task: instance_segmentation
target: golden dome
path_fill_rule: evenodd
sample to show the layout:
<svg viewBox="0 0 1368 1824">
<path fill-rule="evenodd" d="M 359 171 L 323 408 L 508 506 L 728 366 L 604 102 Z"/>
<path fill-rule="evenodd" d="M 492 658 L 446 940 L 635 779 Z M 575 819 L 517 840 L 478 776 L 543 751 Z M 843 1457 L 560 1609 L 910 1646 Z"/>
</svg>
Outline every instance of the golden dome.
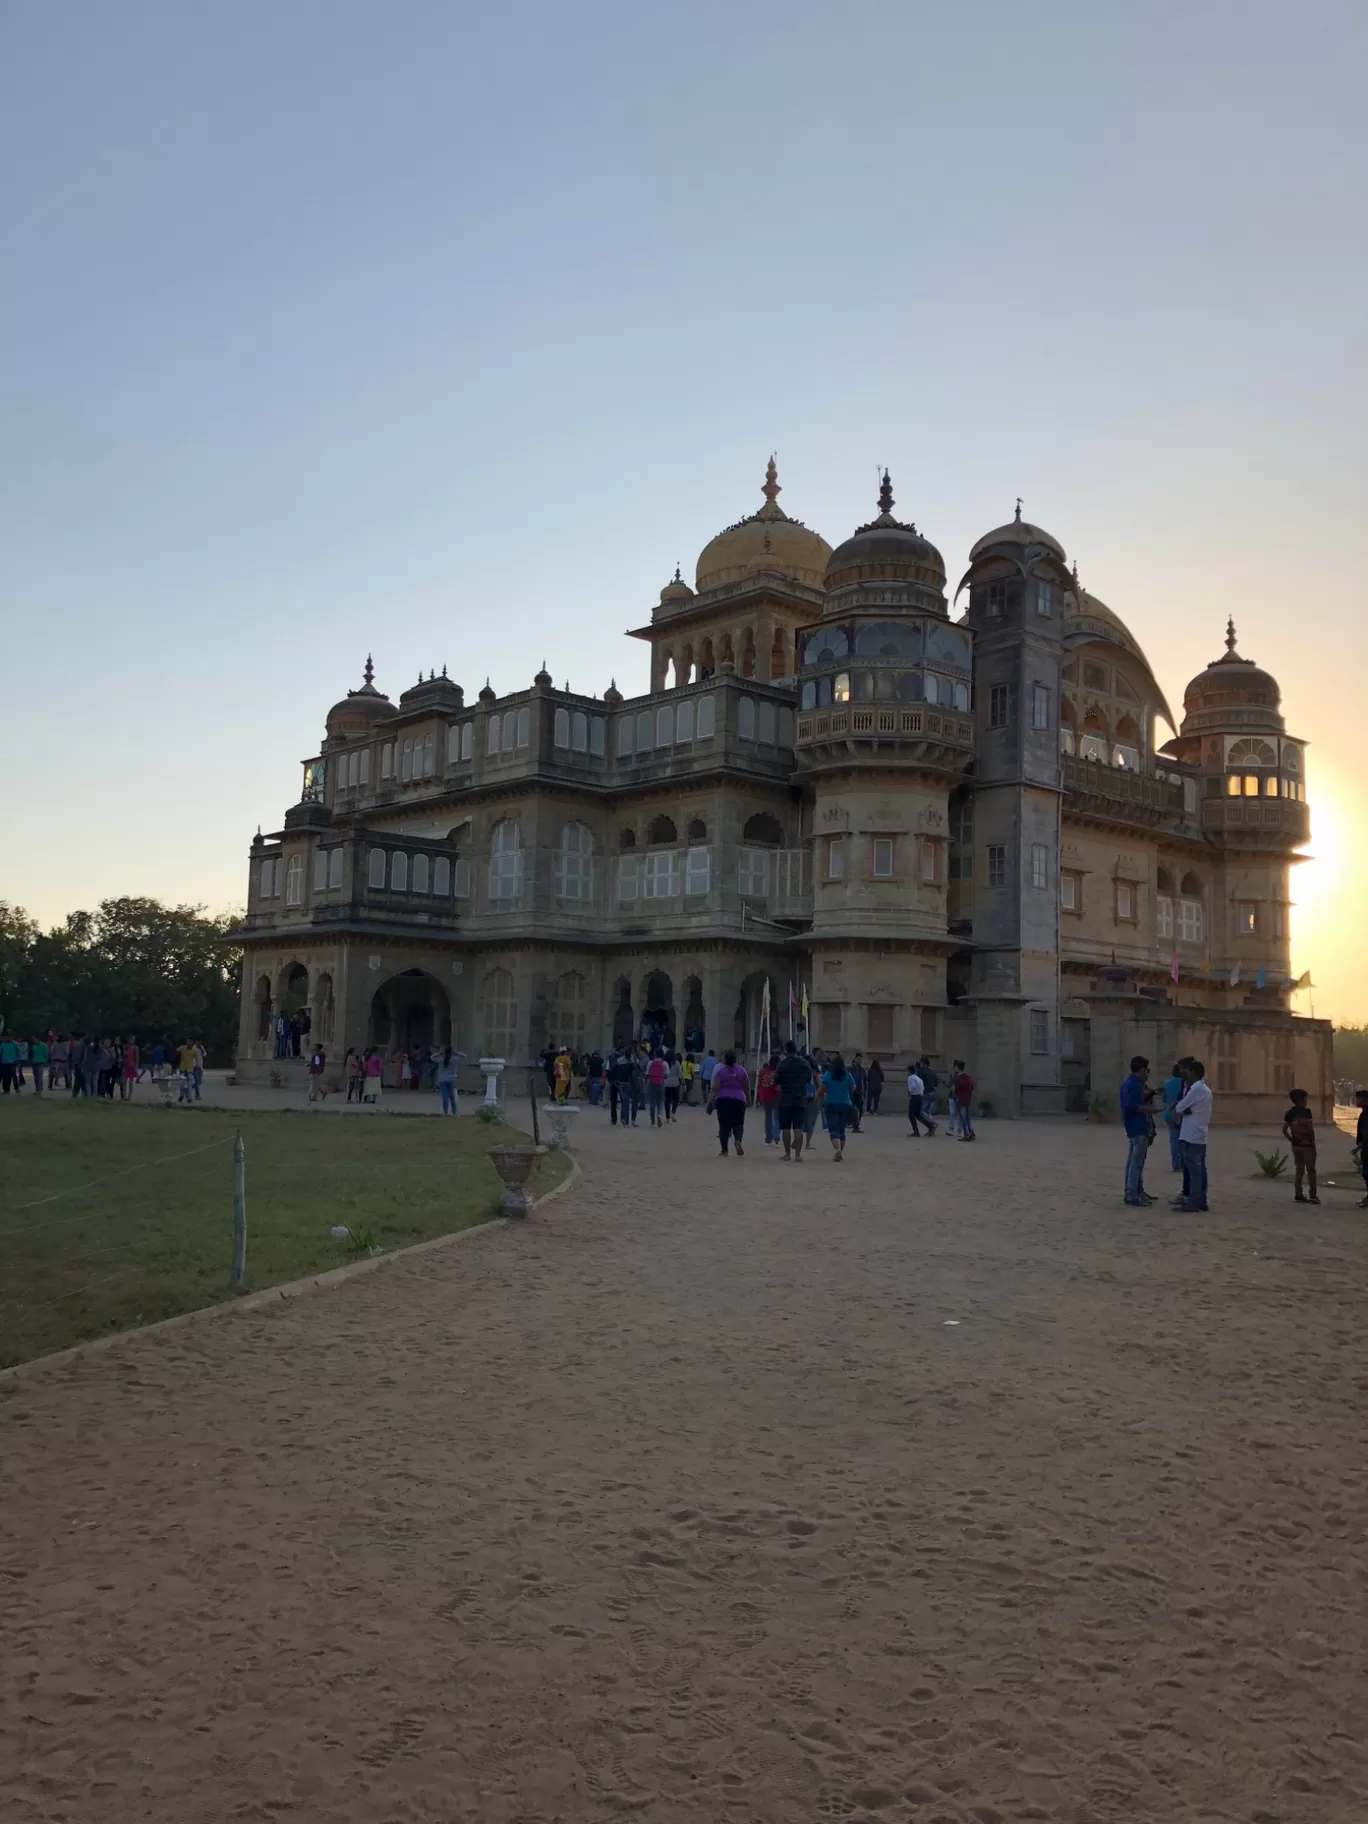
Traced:
<svg viewBox="0 0 1368 1824">
<path fill-rule="evenodd" d="M 1227 620 L 1226 651 L 1189 682 L 1184 695 L 1185 714 L 1182 731 L 1219 728 L 1231 711 L 1239 711 L 1239 728 L 1259 726 L 1280 732 L 1284 726 L 1280 711 L 1280 687 L 1274 677 L 1237 653 L 1234 619 Z"/>
<path fill-rule="evenodd" d="M 822 588 L 830 547 L 821 536 L 785 514 L 777 505 L 778 486 L 775 460 L 770 457 L 764 487 L 765 505 L 755 514 L 724 530 L 705 546 L 696 563 L 696 587 L 700 592 L 771 570 L 817 590 Z"/>
<path fill-rule="evenodd" d="M 684 604 L 694 599 L 694 591 L 682 581 L 680 566 L 677 566 L 673 577 L 660 592 L 659 601 L 664 607 L 676 603 Z"/>
<path fill-rule="evenodd" d="M 1075 565 L 1074 576 L 1075 592 L 1066 597 L 1064 613 L 1065 642 L 1072 650 L 1090 639 L 1117 646 L 1139 662 L 1154 693 L 1154 704 L 1169 726 L 1176 729 L 1178 725 L 1156 680 L 1150 663 L 1138 641 L 1115 612 L 1077 583 L 1077 570 Z"/>
</svg>

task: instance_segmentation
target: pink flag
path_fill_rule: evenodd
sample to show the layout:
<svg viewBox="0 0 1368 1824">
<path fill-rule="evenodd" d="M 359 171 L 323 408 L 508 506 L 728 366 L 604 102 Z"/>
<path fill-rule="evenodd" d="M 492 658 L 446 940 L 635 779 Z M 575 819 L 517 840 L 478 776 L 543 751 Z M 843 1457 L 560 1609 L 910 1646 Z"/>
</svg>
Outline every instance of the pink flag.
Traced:
<svg viewBox="0 0 1368 1824">
<path fill-rule="evenodd" d="M 1180 978 L 1180 962 L 1179 953 L 1175 950 L 1172 957 L 1170 975 L 1172 983 L 1177 984 Z"/>
</svg>

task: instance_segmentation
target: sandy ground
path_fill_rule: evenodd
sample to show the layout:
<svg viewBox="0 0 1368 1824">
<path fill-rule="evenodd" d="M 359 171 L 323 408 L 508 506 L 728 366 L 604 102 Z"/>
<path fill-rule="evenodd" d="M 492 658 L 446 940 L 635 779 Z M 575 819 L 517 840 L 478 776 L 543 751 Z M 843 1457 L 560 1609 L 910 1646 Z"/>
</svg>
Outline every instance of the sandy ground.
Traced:
<svg viewBox="0 0 1368 1824">
<path fill-rule="evenodd" d="M 976 1147 L 907 1138 L 891 1118 L 852 1142 L 848 1164 L 783 1165 L 753 1137 L 744 1160 L 719 1161 L 701 1115 L 686 1110 L 678 1130 L 611 1132 L 601 1114 L 581 1119 L 584 1180 L 542 1214 L 305 1299 L 146 1336 L 0 1385 L 0 1815 L 8 1824 L 261 1819 L 575 1824 L 633 1814 L 670 1824 L 863 1818 L 924 1824 L 1195 1820 L 1331 1824 L 1368 1818 L 1364 1289 L 1368 1223 L 1343 1191 L 1315 1210 L 1250 1177 L 1249 1137 L 1216 1137 L 1210 1218 L 1120 1206 L 1121 1136 L 1076 1124 L 987 1124 Z"/>
</svg>

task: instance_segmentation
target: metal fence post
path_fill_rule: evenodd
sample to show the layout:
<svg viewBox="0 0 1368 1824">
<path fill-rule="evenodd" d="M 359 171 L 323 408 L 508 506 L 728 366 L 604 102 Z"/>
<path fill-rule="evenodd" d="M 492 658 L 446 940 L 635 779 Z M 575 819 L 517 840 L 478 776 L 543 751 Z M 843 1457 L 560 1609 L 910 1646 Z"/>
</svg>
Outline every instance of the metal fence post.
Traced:
<svg viewBox="0 0 1368 1824">
<path fill-rule="evenodd" d="M 246 1249 L 245 1177 L 245 1150 L 240 1130 L 236 1130 L 233 1149 L 234 1173 L 233 1211 L 234 1245 L 231 1281 L 236 1286 L 241 1286 L 245 1277 Z"/>
</svg>

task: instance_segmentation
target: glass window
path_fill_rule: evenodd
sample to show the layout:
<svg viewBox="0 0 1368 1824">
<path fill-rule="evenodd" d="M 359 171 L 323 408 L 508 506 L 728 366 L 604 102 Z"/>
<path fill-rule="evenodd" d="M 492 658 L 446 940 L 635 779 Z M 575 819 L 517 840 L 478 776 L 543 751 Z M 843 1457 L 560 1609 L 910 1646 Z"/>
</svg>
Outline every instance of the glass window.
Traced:
<svg viewBox="0 0 1368 1824">
<path fill-rule="evenodd" d="M 381 749 L 381 779 L 390 779 L 393 774 L 393 743 L 387 743 Z"/>
<path fill-rule="evenodd" d="M 386 885 L 387 871 L 387 854 L 383 849 L 374 848 L 369 852 L 368 881 L 371 888 L 383 889 Z"/>
<path fill-rule="evenodd" d="M 989 724 L 990 728 L 1002 728 L 1007 726 L 1009 717 L 1009 687 L 1004 684 L 991 686 L 990 695 L 990 703 Z"/>
<path fill-rule="evenodd" d="M 360 754 L 359 785 L 364 788 L 370 784 L 370 750 L 366 749 Z"/>
<path fill-rule="evenodd" d="M 987 850 L 988 870 L 988 887 L 1004 887 L 1006 882 L 1006 850 L 1004 845 L 989 845 Z"/>
<path fill-rule="evenodd" d="M 501 733 L 501 748 L 504 753 L 510 753 L 515 750 L 517 733 L 517 719 L 515 711 L 509 710 L 503 714 Z"/>
<path fill-rule="evenodd" d="M 953 687 L 954 698 L 953 707 L 959 712 L 968 712 L 970 704 L 970 697 L 969 686 L 962 682 L 956 682 Z"/>
<path fill-rule="evenodd" d="M 1060 886 L 1060 901 L 1062 910 L 1075 911 L 1080 910 L 1081 900 L 1081 879 L 1076 873 L 1061 873 Z"/>
<path fill-rule="evenodd" d="M 816 707 L 817 693 L 816 681 L 809 679 L 802 682 L 800 702 L 802 710 L 810 710 Z"/>
<path fill-rule="evenodd" d="M 894 872 L 894 840 L 888 837 L 874 837 L 872 844 L 872 874 L 875 879 L 892 879 Z"/>
<path fill-rule="evenodd" d="M 1034 890 L 1045 890 L 1048 884 L 1049 852 L 1047 845 L 1040 843 L 1033 843 L 1031 853 L 1031 885 Z"/>
<path fill-rule="evenodd" d="M 1236 906 L 1236 925 L 1238 934 L 1242 936 L 1257 936 L 1258 920 L 1258 911 L 1257 904 L 1250 902 L 1238 902 Z"/>
<path fill-rule="evenodd" d="M 629 853 L 619 855 L 617 870 L 617 895 L 619 902 L 632 903 L 638 898 L 639 876 L 639 856 Z"/>
<path fill-rule="evenodd" d="M 318 893 L 326 890 L 328 858 L 327 853 L 321 846 L 314 851 L 313 892 Z"/>
<path fill-rule="evenodd" d="M 656 713 L 655 734 L 655 742 L 657 747 L 663 748 L 672 746 L 674 738 L 674 711 L 672 706 L 661 706 Z"/>
<path fill-rule="evenodd" d="M 698 699 L 697 708 L 697 738 L 701 740 L 711 738 L 715 732 L 715 709 L 714 698 L 709 694 Z"/>
<path fill-rule="evenodd" d="M 1032 692 L 1032 726 L 1036 729 L 1044 730 L 1050 728 L 1050 703 L 1051 693 L 1049 687 L 1039 684 L 1034 684 Z"/>
<path fill-rule="evenodd" d="M 1048 1055 L 1050 1050 L 1049 1037 L 1049 1013 L 1047 1009 L 1033 1008 L 1030 1012 L 1030 1046 L 1033 1055 Z"/>
<path fill-rule="evenodd" d="M 743 897 L 763 898 L 768 894 L 769 874 L 769 852 L 764 850 L 744 847 L 740 850 L 738 862 L 738 890 Z"/>
<path fill-rule="evenodd" d="M 390 880 L 391 890 L 399 892 L 406 891 L 408 883 L 408 858 L 404 852 L 394 852 L 391 857 Z"/>
<path fill-rule="evenodd" d="M 935 884 L 939 877 L 941 853 L 941 844 L 935 839 L 922 837 L 920 845 L 920 871 L 923 884 Z"/>
<path fill-rule="evenodd" d="M 528 747 L 530 743 L 530 710 L 528 706 L 524 706 L 517 711 L 517 745 L 520 749 Z"/>
<path fill-rule="evenodd" d="M 653 744 L 653 718 L 650 710 L 644 710 L 638 713 L 636 728 L 635 744 L 637 753 L 644 756 L 651 752 Z"/>
<path fill-rule="evenodd" d="M 1161 894 L 1156 897 L 1156 937 L 1161 940 L 1172 938 L 1174 930 L 1174 914 L 1172 896 L 1165 894 Z"/>
<path fill-rule="evenodd" d="M 680 890 L 679 855 L 677 850 L 653 850 L 641 858 L 643 865 L 643 894 L 645 898 L 667 899 L 677 897 Z"/>
<path fill-rule="evenodd" d="M 514 982 L 511 972 L 503 969 L 494 969 L 485 977 L 483 1015 L 485 1055 L 500 1057 L 510 1055 L 515 1049 L 518 1027 Z"/>
<path fill-rule="evenodd" d="M 850 683 L 849 674 L 841 673 L 836 676 L 833 682 L 833 703 L 848 703 L 850 699 Z"/>
<path fill-rule="evenodd" d="M 768 700 L 762 700 L 758 706 L 757 723 L 757 738 L 761 744 L 774 745 L 776 730 L 776 711 L 774 703 Z"/>
<path fill-rule="evenodd" d="M 500 750 L 500 737 L 501 723 L 498 715 L 491 715 L 486 724 L 485 750 L 487 755 L 493 756 L 498 754 Z"/>
<path fill-rule="evenodd" d="M 471 870 L 468 858 L 458 856 L 453 865 L 453 894 L 456 899 L 469 899 L 471 890 Z"/>
<path fill-rule="evenodd" d="M 826 877 L 830 880 L 839 880 L 843 878 L 844 872 L 845 839 L 841 835 L 827 839 L 827 860 Z"/>
<path fill-rule="evenodd" d="M 1121 769 L 1136 772 L 1140 772 L 1140 757 L 1139 750 L 1132 746 L 1124 744 L 1116 744 L 1113 753 L 1113 764 Z"/>
<path fill-rule="evenodd" d="M 295 855 L 290 858 L 287 869 L 286 882 L 286 903 L 292 907 L 302 904 L 303 890 L 303 858 L 299 855 Z"/>
<path fill-rule="evenodd" d="M 1277 797 L 1279 782 L 1277 776 L 1269 775 L 1264 778 L 1264 795 L 1268 797 Z"/>
<path fill-rule="evenodd" d="M 1201 942 L 1203 929 L 1203 917 L 1201 901 L 1180 897 L 1178 904 L 1178 937 L 1181 942 Z"/>
<path fill-rule="evenodd" d="M 588 901 L 592 896 L 593 862 L 593 842 L 590 830 L 580 822 L 572 822 L 563 826 L 555 859 L 555 893 L 562 900 Z"/>
<path fill-rule="evenodd" d="M 588 753 L 588 718 L 584 711 L 574 711 L 572 718 L 572 736 L 571 741 L 572 751 L 579 753 Z"/>
<path fill-rule="evenodd" d="M 803 665 L 810 667 L 826 660 L 838 660 L 847 656 L 850 647 L 844 629 L 822 627 L 809 635 L 803 647 Z"/>
<path fill-rule="evenodd" d="M 603 757 L 605 750 L 605 727 L 604 718 L 595 716 L 590 719 L 590 754 L 595 757 Z"/>
<path fill-rule="evenodd" d="M 411 737 L 403 742 L 401 750 L 400 778 L 403 783 L 412 779 L 412 753 L 413 745 Z"/>
<path fill-rule="evenodd" d="M 705 896 L 710 890 L 710 849 L 706 847 L 690 847 L 687 852 L 685 876 L 685 895 L 694 897 Z"/>
<path fill-rule="evenodd" d="M 691 742 L 693 738 L 694 720 L 694 703 L 686 698 L 678 707 L 676 722 L 676 739 L 681 744 Z"/>
<path fill-rule="evenodd" d="M 420 853 L 414 857 L 412 868 L 412 889 L 414 893 L 428 894 L 430 881 L 430 861 L 428 855 Z"/>
<path fill-rule="evenodd" d="M 1247 797 L 1258 797 L 1260 793 L 1260 782 L 1257 775 L 1243 775 L 1243 795 Z"/>
<path fill-rule="evenodd" d="M 473 738 L 474 726 L 473 722 L 467 722 L 462 727 L 460 756 L 462 763 L 468 762 L 473 759 Z"/>
<path fill-rule="evenodd" d="M 347 781 L 349 788 L 354 788 L 359 784 L 360 772 L 360 751 L 354 751 L 347 757 L 347 770 L 348 776 Z"/>
<path fill-rule="evenodd" d="M 1241 796 L 1242 782 L 1240 776 L 1232 774 L 1227 777 L 1227 796 L 1236 797 Z"/>
<path fill-rule="evenodd" d="M 490 879 L 489 896 L 492 901 L 516 901 L 521 895 L 523 876 L 523 859 L 520 826 L 512 819 L 503 819 L 495 826 L 491 840 Z"/>
<path fill-rule="evenodd" d="M 752 741 L 755 736 L 755 701 L 748 696 L 743 695 L 738 701 L 738 718 L 737 725 L 739 738 Z"/>
<path fill-rule="evenodd" d="M 1074 731 L 1066 725 L 1061 725 L 1060 734 L 1061 751 L 1072 756 L 1075 752 L 1075 738 Z"/>
<path fill-rule="evenodd" d="M 1115 885 L 1115 913 L 1118 920 L 1129 921 L 1135 917 L 1135 888 L 1130 882 L 1118 881 Z"/>
<path fill-rule="evenodd" d="M 616 751 L 618 759 L 630 758 L 633 752 L 634 719 L 630 714 L 619 718 L 617 725 Z"/>
<path fill-rule="evenodd" d="M 554 745 L 558 748 L 569 749 L 571 739 L 570 716 L 567 709 L 559 707 L 554 711 L 553 727 L 554 731 L 553 736 Z"/>
<path fill-rule="evenodd" d="M 423 742 L 423 777 L 432 777 L 435 772 L 435 737 L 433 733 L 428 733 Z"/>
<path fill-rule="evenodd" d="M 438 856 L 433 865 L 433 892 L 435 896 L 443 898 L 449 896 L 451 884 L 451 864 L 446 856 Z"/>
<path fill-rule="evenodd" d="M 334 847 L 329 854 L 328 885 L 330 890 L 341 889 L 343 882 L 343 850 L 340 845 Z"/>
<path fill-rule="evenodd" d="M 1049 617 L 1052 613 L 1052 584 L 1042 581 L 1037 583 L 1036 604 L 1037 615 Z"/>
<path fill-rule="evenodd" d="M 855 651 L 858 656 L 918 660 L 922 657 L 922 628 L 919 622 L 886 621 L 859 625 L 855 633 Z"/>
</svg>

